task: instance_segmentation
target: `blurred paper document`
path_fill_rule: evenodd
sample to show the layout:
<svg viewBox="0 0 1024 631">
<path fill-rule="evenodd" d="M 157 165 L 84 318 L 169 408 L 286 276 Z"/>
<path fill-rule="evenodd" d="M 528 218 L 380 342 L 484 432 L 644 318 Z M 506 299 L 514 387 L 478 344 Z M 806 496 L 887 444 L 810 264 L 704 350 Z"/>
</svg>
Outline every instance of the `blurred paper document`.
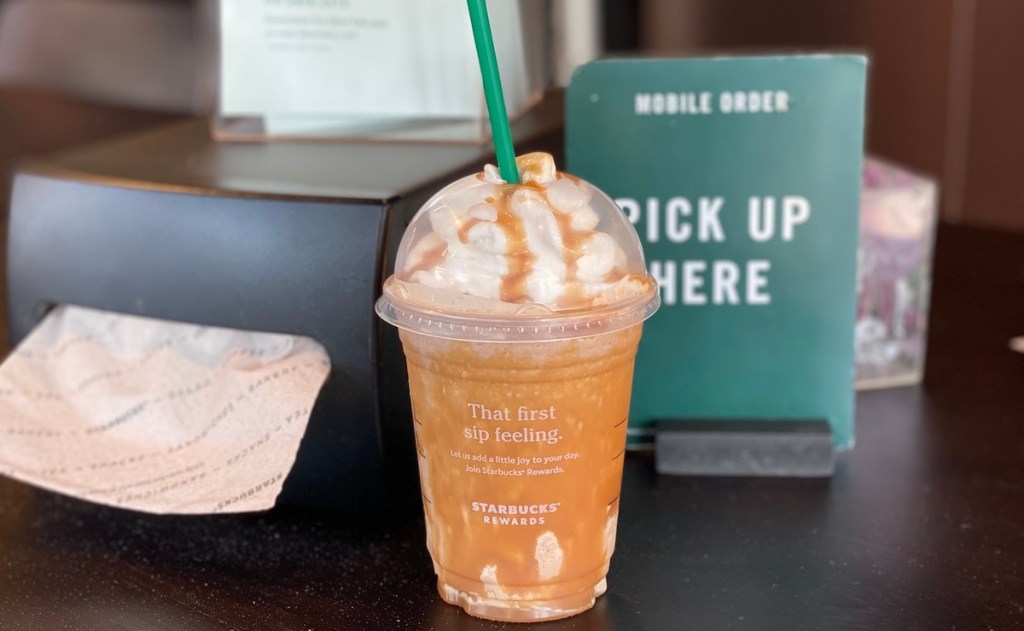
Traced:
<svg viewBox="0 0 1024 631">
<path fill-rule="evenodd" d="M 315 399 L 331 368 L 324 349 L 310 338 L 198 326 L 60 305 L 52 311 L 0 367 L 0 473 L 37 486 L 95 502 L 153 513 L 205 513 L 253 511 L 271 508 L 293 463 Z"/>
</svg>

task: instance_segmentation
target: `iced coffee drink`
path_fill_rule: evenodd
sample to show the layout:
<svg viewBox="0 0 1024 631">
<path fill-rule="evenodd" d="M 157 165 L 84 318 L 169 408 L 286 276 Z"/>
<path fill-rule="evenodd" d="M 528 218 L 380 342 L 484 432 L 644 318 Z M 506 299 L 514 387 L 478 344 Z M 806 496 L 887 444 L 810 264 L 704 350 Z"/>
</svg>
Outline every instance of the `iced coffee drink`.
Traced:
<svg viewBox="0 0 1024 631">
<path fill-rule="evenodd" d="M 643 321 L 658 308 L 658 290 L 645 271 L 638 237 L 617 207 L 604 194 L 582 180 L 557 172 L 549 154 L 530 154 L 517 159 L 521 184 L 506 185 L 493 167 L 455 182 L 434 196 L 414 218 L 401 243 L 394 275 L 386 283 L 377 311 L 384 319 L 398 327 L 407 359 L 428 542 L 442 598 L 476 616 L 503 621 L 541 621 L 569 616 L 589 608 L 606 589 L 605 579 L 614 546 L 634 358 Z"/>
</svg>

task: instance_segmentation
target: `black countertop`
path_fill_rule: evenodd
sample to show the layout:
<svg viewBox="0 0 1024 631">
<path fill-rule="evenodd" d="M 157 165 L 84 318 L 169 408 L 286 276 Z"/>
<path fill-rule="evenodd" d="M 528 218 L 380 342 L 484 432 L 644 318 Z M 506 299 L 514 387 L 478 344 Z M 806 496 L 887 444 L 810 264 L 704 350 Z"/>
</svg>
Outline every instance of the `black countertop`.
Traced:
<svg viewBox="0 0 1024 631">
<path fill-rule="evenodd" d="M 617 550 L 613 559 L 608 592 L 591 611 L 571 619 L 537 626 L 547 629 L 1024 629 L 1024 357 L 1007 350 L 1009 337 L 1024 334 L 1024 236 L 944 226 L 939 235 L 928 368 L 925 386 L 861 393 L 857 399 L 857 449 L 840 457 L 835 477 L 824 480 L 662 478 L 654 473 L 651 458 L 639 453 L 627 458 Z M 155 517 L 95 506 L 0 479 L 0 629 L 67 629 L 466 629 L 527 628 L 478 621 L 439 601 L 418 515 L 381 516 L 384 525 L 355 527 L 320 517 L 290 513 L 208 517 Z"/>
</svg>

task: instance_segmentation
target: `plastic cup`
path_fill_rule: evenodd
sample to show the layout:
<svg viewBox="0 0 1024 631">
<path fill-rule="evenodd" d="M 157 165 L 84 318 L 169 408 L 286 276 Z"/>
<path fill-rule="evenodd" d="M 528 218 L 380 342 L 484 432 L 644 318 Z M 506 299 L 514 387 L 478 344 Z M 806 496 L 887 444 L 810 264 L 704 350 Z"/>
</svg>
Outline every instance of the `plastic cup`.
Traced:
<svg viewBox="0 0 1024 631">
<path fill-rule="evenodd" d="M 606 588 L 606 577 L 614 548 L 634 360 L 644 320 L 659 307 L 657 288 L 646 274 L 637 235 L 613 202 L 587 183 L 573 179 L 572 184 L 586 193 L 586 204 L 599 218 L 578 222 L 591 234 L 609 234 L 616 244 L 616 270 L 598 300 L 564 301 L 566 294 L 594 296 L 569 289 L 561 294 L 561 303 L 541 304 L 524 295 L 510 302 L 504 275 L 498 297 L 466 296 L 441 273 L 425 278 L 432 265 L 444 265 L 443 256 L 460 256 L 454 240 L 441 256 L 437 244 L 417 245 L 427 235 L 455 228 L 463 232 L 467 208 L 492 186 L 499 194 L 482 195 L 499 206 L 532 185 L 489 185 L 476 175 L 448 186 L 422 208 L 407 230 L 396 261 L 397 274 L 387 281 L 376 311 L 398 328 L 407 360 L 428 543 L 442 598 L 475 616 L 500 621 L 540 621 L 567 617 L 590 608 Z M 564 285 L 574 285 L 568 265 L 558 275 Z M 521 221 L 532 221 L 528 205 L 519 204 Z M 561 244 L 570 249 L 571 230 L 562 232 Z M 527 196 L 544 193 L 544 187 L 533 186 Z"/>
</svg>

